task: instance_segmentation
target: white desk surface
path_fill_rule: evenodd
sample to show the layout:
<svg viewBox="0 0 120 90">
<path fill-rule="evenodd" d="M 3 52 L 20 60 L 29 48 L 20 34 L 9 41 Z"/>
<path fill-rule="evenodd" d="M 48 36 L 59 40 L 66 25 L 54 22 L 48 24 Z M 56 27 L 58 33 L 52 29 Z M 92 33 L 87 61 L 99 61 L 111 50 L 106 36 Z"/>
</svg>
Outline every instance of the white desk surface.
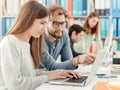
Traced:
<svg viewBox="0 0 120 90">
<path fill-rule="evenodd" d="M 36 90 L 93 90 L 93 88 L 98 80 L 99 81 L 109 82 L 107 81 L 112 82 L 119 82 L 120 84 L 120 75 L 114 75 L 112 76 L 117 76 L 117 78 L 110 78 L 107 80 L 108 79 L 99 78 L 95 77 L 93 81 L 88 84 L 87 86 L 83 87 L 70 86 L 58 85 L 51 85 L 47 83 L 45 83 L 39 86 Z"/>
</svg>

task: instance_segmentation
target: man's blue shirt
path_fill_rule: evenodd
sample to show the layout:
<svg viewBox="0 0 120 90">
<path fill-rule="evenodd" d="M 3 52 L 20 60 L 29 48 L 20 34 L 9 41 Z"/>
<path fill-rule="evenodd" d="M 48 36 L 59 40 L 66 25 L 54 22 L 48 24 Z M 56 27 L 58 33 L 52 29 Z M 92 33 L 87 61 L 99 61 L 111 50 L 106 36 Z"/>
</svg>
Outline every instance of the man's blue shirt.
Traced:
<svg viewBox="0 0 120 90">
<path fill-rule="evenodd" d="M 73 56 L 72 53 L 70 46 L 70 42 L 69 37 L 66 31 L 64 31 L 62 37 L 58 39 L 54 42 L 49 41 L 49 40 L 46 35 L 45 33 L 45 41 L 46 45 L 44 47 L 43 45 L 42 57 L 41 62 L 43 66 L 49 70 L 62 69 L 75 69 L 75 68 L 72 63 Z M 56 62 L 57 59 L 60 54 L 61 56 L 61 61 L 60 63 Z"/>
</svg>

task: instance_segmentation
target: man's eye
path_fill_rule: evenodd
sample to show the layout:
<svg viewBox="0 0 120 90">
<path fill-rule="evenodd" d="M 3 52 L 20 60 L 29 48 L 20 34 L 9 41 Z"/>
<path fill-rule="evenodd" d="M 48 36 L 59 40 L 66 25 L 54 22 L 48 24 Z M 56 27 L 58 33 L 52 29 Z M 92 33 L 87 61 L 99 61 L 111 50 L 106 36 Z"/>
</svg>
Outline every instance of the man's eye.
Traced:
<svg viewBox="0 0 120 90">
<path fill-rule="evenodd" d="M 53 24 L 57 25 L 60 24 L 56 22 Z"/>
</svg>

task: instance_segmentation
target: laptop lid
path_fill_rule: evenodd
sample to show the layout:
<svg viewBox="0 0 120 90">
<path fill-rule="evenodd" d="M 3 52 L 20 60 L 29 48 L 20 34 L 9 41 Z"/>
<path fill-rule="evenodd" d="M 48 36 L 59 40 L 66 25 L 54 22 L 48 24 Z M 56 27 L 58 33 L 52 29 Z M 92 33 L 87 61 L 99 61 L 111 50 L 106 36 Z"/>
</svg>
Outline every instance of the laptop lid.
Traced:
<svg viewBox="0 0 120 90">
<path fill-rule="evenodd" d="M 104 49 L 99 50 L 99 51 L 93 64 L 91 71 L 88 76 L 87 80 L 86 81 L 86 85 L 91 81 L 93 80 L 96 74 L 99 67 L 102 63 L 102 59 L 103 61 L 106 57 L 107 53 L 107 49 L 106 48 Z"/>
<path fill-rule="evenodd" d="M 99 50 L 98 54 L 98 53 L 94 62 L 91 69 L 91 71 L 88 76 L 82 83 L 81 80 L 79 80 L 81 82 L 76 84 L 74 83 L 74 85 L 77 85 L 77 86 L 84 86 L 90 83 L 94 78 L 96 74 L 97 71 L 100 65 L 102 64 L 102 60 L 104 60 L 106 58 L 106 55 L 107 55 L 107 49 L 102 49 L 102 50 Z M 71 80 L 72 82 L 75 82 Z M 84 77 L 82 76 L 82 77 Z M 70 82 L 70 83 L 72 83 Z M 69 82 L 68 82 L 69 83 Z M 71 85 L 72 85 L 72 84 Z"/>
<path fill-rule="evenodd" d="M 113 28 L 113 23 L 111 21 L 110 26 L 108 30 L 107 35 L 105 40 L 104 47 L 104 48 L 108 47 L 106 48 L 110 48 L 110 47 L 112 44 L 113 32 L 114 26 Z"/>
</svg>

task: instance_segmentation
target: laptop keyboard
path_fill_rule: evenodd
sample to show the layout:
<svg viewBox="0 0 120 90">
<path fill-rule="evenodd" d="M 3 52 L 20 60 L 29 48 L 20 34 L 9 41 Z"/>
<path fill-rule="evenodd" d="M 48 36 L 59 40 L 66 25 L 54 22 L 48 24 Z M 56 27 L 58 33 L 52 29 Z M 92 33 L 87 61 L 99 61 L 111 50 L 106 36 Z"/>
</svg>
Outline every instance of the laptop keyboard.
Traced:
<svg viewBox="0 0 120 90">
<path fill-rule="evenodd" d="M 87 76 L 80 76 L 82 77 L 78 79 L 74 78 L 76 77 L 68 79 L 66 82 L 75 83 L 81 83 L 87 79 Z"/>
</svg>

